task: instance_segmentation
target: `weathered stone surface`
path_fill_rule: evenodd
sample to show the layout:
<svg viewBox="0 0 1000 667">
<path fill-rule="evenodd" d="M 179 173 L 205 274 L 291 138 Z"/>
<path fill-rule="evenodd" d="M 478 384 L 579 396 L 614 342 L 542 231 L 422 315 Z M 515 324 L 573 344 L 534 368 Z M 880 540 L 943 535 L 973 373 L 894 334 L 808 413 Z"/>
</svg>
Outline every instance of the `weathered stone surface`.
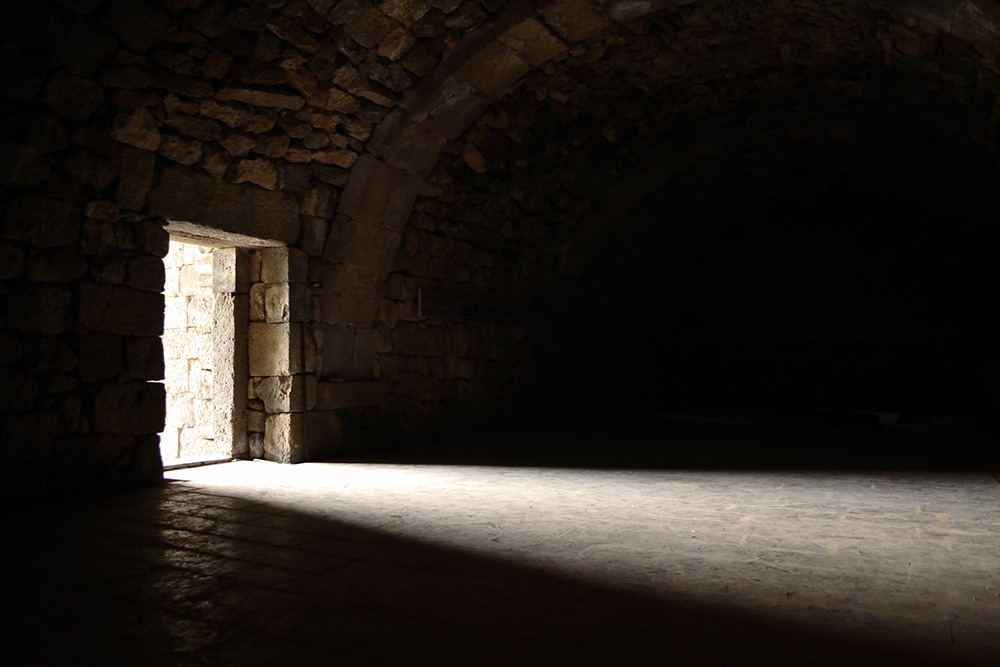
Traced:
<svg viewBox="0 0 1000 667">
<path fill-rule="evenodd" d="M 256 283 L 251 286 L 249 294 L 249 315 L 250 321 L 261 322 L 266 321 L 266 308 L 265 303 L 267 284 L 261 283 Z"/>
<path fill-rule="evenodd" d="M 116 118 L 114 126 L 111 132 L 111 137 L 123 143 L 147 150 L 155 150 L 160 146 L 161 136 L 155 120 L 147 109 L 141 108 L 128 113 L 121 114 Z"/>
<path fill-rule="evenodd" d="M 545 22 L 561 37 L 566 40 L 572 42 L 583 40 L 595 35 L 608 26 L 611 21 L 588 3 L 581 2 L 577 0 L 558 0 L 538 10 Z"/>
<path fill-rule="evenodd" d="M 290 144 L 290 138 L 286 133 L 278 131 L 271 131 L 273 132 L 258 136 L 255 142 L 254 151 L 271 158 L 277 158 L 286 154 Z"/>
<path fill-rule="evenodd" d="M 324 247 L 328 232 L 328 224 L 326 219 L 321 217 L 307 216 L 303 216 L 302 223 L 302 232 L 299 245 L 308 256 L 313 257 L 318 257 L 322 256 Z"/>
<path fill-rule="evenodd" d="M 346 382 L 320 382 L 317 387 L 318 397 L 316 406 L 318 410 L 335 410 L 381 404 L 390 385 L 386 382 L 380 381 L 348 381 Z"/>
<path fill-rule="evenodd" d="M 512 84 L 533 68 L 515 53 L 498 41 L 493 41 L 477 52 L 455 72 L 455 76 L 478 89 L 488 96 L 496 99 L 502 96 Z"/>
<path fill-rule="evenodd" d="M 125 339 L 127 367 L 130 376 L 135 379 L 148 380 L 160 380 L 164 378 L 165 370 L 163 346 L 160 337 L 129 337 Z"/>
<path fill-rule="evenodd" d="M 290 244 L 295 242 L 299 232 L 298 203 L 293 195 L 230 184 L 181 168 L 167 167 L 149 198 L 150 212 L 167 219 L 193 222 L 219 230 L 258 239 L 270 239 Z"/>
<path fill-rule="evenodd" d="M 545 25 L 533 18 L 528 18 L 509 28 L 498 36 L 498 40 L 532 66 L 537 67 L 546 61 L 560 54 L 566 49 L 566 45 L 558 38 L 551 33 Z"/>
<path fill-rule="evenodd" d="M 229 154 L 235 157 L 243 156 L 249 153 L 254 147 L 256 143 L 255 139 L 239 133 L 230 133 L 228 136 L 220 141 L 221 144 Z"/>
<path fill-rule="evenodd" d="M 80 308 L 79 325 L 84 331 L 103 332 L 123 335 L 154 336 L 162 334 L 163 313 L 164 305 L 163 295 L 159 293 L 139 290 L 124 286 L 93 283 L 80 284 Z"/>
<path fill-rule="evenodd" d="M 274 190 L 277 186 L 278 175 L 275 166 L 270 160 L 262 159 L 242 159 L 237 162 L 235 183 L 243 183 L 247 182 L 255 184 L 269 190 Z"/>
<path fill-rule="evenodd" d="M 319 44 L 314 36 L 287 17 L 282 16 L 278 16 L 273 19 L 265 22 L 266 27 L 277 36 L 296 47 L 300 51 L 311 54 L 316 52 L 319 48 Z"/>
<path fill-rule="evenodd" d="M 221 125 L 214 120 L 179 114 L 168 116 L 165 120 L 163 124 L 191 138 L 206 141 L 215 141 L 220 139 L 223 134 Z"/>
<path fill-rule="evenodd" d="M 337 197 L 335 191 L 328 187 L 323 185 L 319 185 L 312 188 L 302 196 L 300 206 L 301 212 L 305 215 L 327 218 L 333 217 Z"/>
<path fill-rule="evenodd" d="M 244 88 L 221 88 L 217 94 L 217 99 L 224 101 L 239 101 L 257 106 L 296 110 L 301 109 L 305 103 L 301 96 L 286 93 Z"/>
<path fill-rule="evenodd" d="M 309 97 L 309 102 L 310 106 L 317 107 L 329 111 L 336 111 L 346 113 L 355 113 L 360 107 L 360 103 L 355 97 L 335 86 L 329 85 L 324 85 L 317 90 L 314 94 Z"/>
<path fill-rule="evenodd" d="M 321 318 L 323 322 L 345 326 L 358 326 L 369 327 L 373 325 L 377 316 L 378 300 L 378 290 L 377 285 L 381 278 L 380 274 L 344 266 L 328 266 L 323 271 L 323 293 L 321 299 Z"/>
<path fill-rule="evenodd" d="M 196 164 L 201 160 L 203 153 L 203 146 L 200 141 L 172 135 L 169 135 L 162 138 L 162 140 L 157 151 L 161 155 L 183 165 L 192 165 Z"/>
<path fill-rule="evenodd" d="M 3 227 L 3 236 L 8 239 L 24 242 L 37 247 L 62 247 L 75 245 L 79 238 L 81 223 L 80 208 L 72 204 L 39 195 L 30 194 L 17 198 L 8 204 Z"/>
<path fill-rule="evenodd" d="M 308 447 L 309 460 L 321 460 L 325 457 L 333 454 L 340 450 L 344 437 L 344 422 L 333 410 L 328 412 L 310 412 L 305 415 L 306 423 L 306 435 Z"/>
<path fill-rule="evenodd" d="M 57 71 L 41 94 L 41 99 L 53 108 L 55 115 L 59 117 L 80 120 L 86 120 L 102 107 L 105 101 L 105 97 L 103 89 L 88 78 L 80 77 Z"/>
<path fill-rule="evenodd" d="M 366 48 L 373 48 L 382 40 L 392 27 L 392 23 L 386 15 L 373 6 L 355 13 L 344 27 L 348 35 L 358 43 Z"/>
<path fill-rule="evenodd" d="M 79 372 L 81 380 L 85 382 L 115 377 L 123 370 L 122 357 L 122 340 L 119 336 L 109 335 L 89 335 L 80 338 L 79 357 Z"/>
<path fill-rule="evenodd" d="M 296 323 L 282 323 L 276 324 L 251 322 L 249 326 L 249 343 L 250 375 L 257 377 L 297 374 L 303 372 L 301 336 L 301 325 Z"/>
<path fill-rule="evenodd" d="M 284 413 L 280 414 L 269 415 L 266 422 L 264 440 L 264 459 L 283 463 L 296 463 L 308 460 L 308 451 L 306 445 L 306 439 L 305 416 L 298 413 Z"/>
<path fill-rule="evenodd" d="M 247 293 L 250 289 L 250 252 L 247 248 L 216 248 L 213 252 L 212 288 L 215 293 Z"/>
<path fill-rule="evenodd" d="M 44 182 L 48 179 L 52 169 L 46 158 L 27 147 L 5 142 L 0 148 L 0 185 L 22 188 L 34 186 Z"/>
<path fill-rule="evenodd" d="M 271 414 L 291 412 L 301 412 L 305 410 L 305 377 L 301 375 L 281 376 L 266 377 L 255 383 L 255 393 L 264 403 L 266 412 Z"/>
<path fill-rule="evenodd" d="M 156 41 L 169 24 L 169 18 L 162 10 L 146 0 L 113 0 L 107 12 L 105 23 L 126 46 L 141 53 L 146 52 Z"/>
<path fill-rule="evenodd" d="M 164 387 L 161 383 L 137 382 L 119 384 L 105 384 L 98 389 L 94 401 L 94 427 L 97 432 L 106 433 L 135 434 L 155 434 L 161 431 L 165 423 L 166 397 Z"/>
<path fill-rule="evenodd" d="M 285 322 L 303 322 L 308 321 L 312 311 L 311 292 L 307 285 L 281 283 L 283 284 L 268 284 L 264 293 L 265 320 L 270 323 Z"/>
<path fill-rule="evenodd" d="M 308 258 L 304 252 L 298 248 L 284 247 L 270 247 L 261 250 L 261 282 L 268 283 L 305 283 L 308 275 Z"/>
<path fill-rule="evenodd" d="M 377 51 L 378 55 L 393 61 L 399 60 L 417 43 L 417 39 L 408 31 L 400 27 L 391 30 L 381 41 L 378 46 Z"/>
<path fill-rule="evenodd" d="M 146 197 L 152 185 L 155 163 L 155 157 L 150 151 L 131 148 L 124 148 L 121 153 L 121 157 L 117 201 L 119 208 L 135 211 L 140 211 L 145 207 Z"/>
<path fill-rule="evenodd" d="M 387 273 L 391 268 L 402 237 L 398 232 L 388 230 L 381 226 L 367 225 L 340 215 L 331 226 L 331 230 L 324 253 L 324 260 L 378 273 Z"/>
<path fill-rule="evenodd" d="M 14 290 L 9 294 L 6 314 L 8 325 L 12 330 L 24 333 L 54 335 L 65 333 L 71 330 L 73 325 L 72 294 L 66 289 L 53 286 L 42 286 L 40 287 L 26 287 Z"/>
<path fill-rule="evenodd" d="M 372 225 L 383 225 L 389 230 L 401 232 L 419 188 L 419 179 L 387 165 L 372 157 L 364 154 L 358 161 L 352 170 L 350 179 L 341 196 L 341 202 L 338 212 L 343 215 L 347 215 L 360 223 Z"/>
<path fill-rule="evenodd" d="M 27 279 L 36 282 L 67 282 L 81 278 L 87 273 L 88 267 L 87 262 L 79 250 L 58 250 L 37 254 L 30 259 L 27 266 Z"/>
<path fill-rule="evenodd" d="M 357 153 L 353 151 L 344 149 L 332 149 L 330 150 L 321 150 L 313 151 L 311 157 L 313 161 L 323 164 L 330 164 L 345 168 L 351 167 L 358 157 Z"/>
<path fill-rule="evenodd" d="M 157 257 L 138 257 L 128 261 L 126 285 L 138 289 L 160 293 L 163 289 L 165 276 L 163 262 Z"/>
</svg>

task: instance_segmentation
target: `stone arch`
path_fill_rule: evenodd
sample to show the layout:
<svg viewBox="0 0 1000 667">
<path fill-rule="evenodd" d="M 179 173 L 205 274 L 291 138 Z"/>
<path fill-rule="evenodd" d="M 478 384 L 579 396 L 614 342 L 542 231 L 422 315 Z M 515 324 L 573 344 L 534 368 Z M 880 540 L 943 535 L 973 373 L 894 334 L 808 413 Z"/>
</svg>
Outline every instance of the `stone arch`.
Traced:
<svg viewBox="0 0 1000 667">
<path fill-rule="evenodd" d="M 362 155 L 352 169 L 327 240 L 324 259 L 330 264 L 323 281 L 338 299 L 327 299 L 323 319 L 366 328 L 374 323 L 377 294 L 388 273 L 424 177 L 429 174 L 447 142 L 457 139 L 492 104 L 503 97 L 527 74 L 554 58 L 572 56 L 572 47 L 615 26 L 667 9 L 698 4 L 697 0 L 619 1 L 557 0 L 534 9 L 523 5 L 503 11 L 498 18 L 466 35 L 443 62 L 405 93 L 398 106 L 378 124 Z M 925 3 L 918 0 L 879 0 L 872 4 L 901 19 L 886 38 L 901 52 L 912 57 L 926 57 L 916 26 L 920 25 L 973 46 L 995 70 L 1000 59 L 1000 7 L 988 0 Z M 594 233 L 592 226 L 584 224 L 575 245 L 578 251 Z M 775 11 L 790 15 L 797 9 L 794 2 L 774 3 Z M 630 180 L 625 187 L 635 192 L 636 183 Z M 996 156 L 996 146 L 986 146 Z"/>
</svg>

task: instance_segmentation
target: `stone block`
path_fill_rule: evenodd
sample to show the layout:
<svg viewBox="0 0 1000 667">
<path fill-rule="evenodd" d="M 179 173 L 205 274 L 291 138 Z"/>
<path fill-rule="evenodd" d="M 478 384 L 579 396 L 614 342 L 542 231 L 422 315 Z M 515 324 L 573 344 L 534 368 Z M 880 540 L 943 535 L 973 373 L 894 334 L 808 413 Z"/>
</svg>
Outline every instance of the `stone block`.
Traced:
<svg viewBox="0 0 1000 667">
<path fill-rule="evenodd" d="M 130 337 L 125 339 L 126 361 L 129 374 L 133 379 L 152 380 L 163 380 L 165 372 L 164 351 L 160 337 Z"/>
<path fill-rule="evenodd" d="M 590 4 L 576 0 L 557 0 L 538 11 L 547 25 L 557 34 L 568 42 L 575 42 L 587 39 L 599 33 L 611 24 L 610 20 Z"/>
<path fill-rule="evenodd" d="M 157 124 L 151 113 L 146 108 L 139 108 L 130 112 L 119 114 L 109 135 L 115 140 L 144 150 L 153 151 L 158 149 L 162 140 Z"/>
<path fill-rule="evenodd" d="M 297 198 L 291 194 L 232 184 L 194 171 L 174 166 L 166 166 L 157 187 L 149 194 L 150 214 L 170 220 L 170 231 L 207 234 L 233 239 L 233 245 L 261 240 L 272 240 L 288 244 L 295 243 L 299 234 L 299 214 Z"/>
<path fill-rule="evenodd" d="M 261 282 L 268 283 L 306 283 L 308 274 L 308 257 L 305 252 L 297 248 L 285 247 L 269 247 L 261 250 Z"/>
<path fill-rule="evenodd" d="M 30 194 L 15 199 L 8 204 L 5 213 L 3 228 L 3 236 L 8 239 L 19 241 L 38 247 L 61 247 L 76 246 L 79 241 L 82 217 L 80 208 L 72 204 L 39 195 Z"/>
<path fill-rule="evenodd" d="M 388 33 L 392 27 L 392 22 L 385 14 L 374 7 L 369 7 L 355 13 L 347 22 L 344 27 L 348 35 L 359 44 L 368 49 L 374 48 Z"/>
<path fill-rule="evenodd" d="M 201 284 L 201 279 L 197 269 L 194 265 L 188 264 L 180 268 L 178 276 L 178 295 L 185 297 L 189 297 L 197 295 Z"/>
<path fill-rule="evenodd" d="M 264 445 L 264 459 L 282 463 L 297 463 L 307 460 L 308 454 L 306 436 L 306 426 L 305 415 L 300 413 L 282 413 L 268 416 L 265 424 Z"/>
<path fill-rule="evenodd" d="M 231 248 L 220 248 L 213 250 L 212 288 L 215 293 L 247 293 L 250 289 L 250 249 L 233 247 Z"/>
<path fill-rule="evenodd" d="M 250 375 L 257 377 L 297 374 L 303 372 L 301 336 L 301 325 L 297 323 L 270 323 L 250 322 L 249 327 L 249 359 Z"/>
<path fill-rule="evenodd" d="M 164 298 L 162 294 L 139 290 L 124 286 L 90 283 L 82 283 L 80 287 L 80 310 L 79 325 L 85 331 L 102 332 L 134 336 L 160 336 L 163 332 Z"/>
<path fill-rule="evenodd" d="M 528 18 L 512 26 L 498 36 L 499 41 L 533 67 L 537 67 L 565 50 L 566 46 L 561 40 L 551 33 L 545 25 L 533 18 Z"/>
<path fill-rule="evenodd" d="M 305 322 L 310 319 L 312 307 L 311 289 L 306 284 L 267 284 L 265 291 L 265 320 L 270 323 L 287 322 Z"/>
<path fill-rule="evenodd" d="M 195 401 L 192 395 L 186 392 L 176 392 L 172 391 L 166 394 L 166 425 L 169 427 L 183 429 L 194 427 L 195 422 Z"/>
<path fill-rule="evenodd" d="M 165 299 L 164 324 L 164 330 L 167 331 L 175 329 L 186 329 L 188 325 L 187 316 L 187 301 L 186 297 L 174 296 L 167 296 Z"/>
<path fill-rule="evenodd" d="M 345 378 L 350 374 L 354 352 L 355 333 L 353 328 L 330 325 L 324 325 L 322 332 L 322 375 L 326 377 L 339 378 Z"/>
<path fill-rule="evenodd" d="M 332 224 L 324 253 L 324 260 L 385 275 L 392 268 L 402 237 L 400 233 L 388 230 L 380 225 L 369 225 L 358 222 L 346 216 L 339 216 L 336 221 Z"/>
<path fill-rule="evenodd" d="M 161 432 L 164 427 L 166 399 L 164 385 L 159 383 L 138 382 L 119 384 L 106 384 L 99 388 L 94 399 L 94 430 L 102 433 L 141 434 L 155 434 Z"/>
<path fill-rule="evenodd" d="M 499 99 L 512 85 L 533 67 L 499 41 L 488 42 L 484 47 L 474 54 L 455 72 L 455 76 L 476 88 L 493 99 Z"/>
<path fill-rule="evenodd" d="M 265 302 L 268 285 L 264 283 L 256 283 L 251 286 L 249 297 L 249 315 L 250 321 L 258 322 L 262 322 L 266 320 L 266 309 Z"/>
<path fill-rule="evenodd" d="M 93 335 L 80 337 L 79 358 L 79 369 L 80 379 L 84 382 L 110 378 L 118 375 L 123 370 L 122 347 L 122 340 L 119 336 L 109 335 Z"/>
<path fill-rule="evenodd" d="M 266 426 L 266 420 L 268 415 L 264 412 L 253 410 L 248 410 L 247 415 L 247 430 L 251 433 L 264 433 Z"/>
<path fill-rule="evenodd" d="M 69 282 L 83 277 L 88 271 L 88 265 L 84 257 L 78 250 L 68 249 L 55 249 L 32 256 L 28 262 L 26 274 L 29 281 L 38 282 Z"/>
<path fill-rule="evenodd" d="M 302 221 L 302 230 L 301 247 L 306 254 L 311 257 L 318 257 L 322 256 L 329 228 L 327 220 L 323 218 L 312 216 L 303 216 Z"/>
<path fill-rule="evenodd" d="M 306 385 L 305 376 L 301 375 L 293 376 L 275 376 L 263 378 L 255 386 L 256 395 L 264 402 L 266 412 L 272 414 L 286 412 L 301 412 L 305 410 L 306 396 Z"/>
<path fill-rule="evenodd" d="M 165 273 L 163 263 L 159 257 L 140 257 L 129 260 L 127 270 L 126 285 L 137 289 L 159 293 L 164 290 L 165 280 Z"/>
<path fill-rule="evenodd" d="M 305 100 L 299 95 L 255 89 L 225 87 L 220 89 L 216 96 L 218 100 L 243 102 L 256 106 L 291 110 L 296 111 L 304 106 Z"/>
<path fill-rule="evenodd" d="M 374 325 L 377 317 L 379 297 L 378 290 L 381 274 L 342 266 L 327 266 L 323 272 L 323 290 L 320 306 L 322 322 L 344 326 L 357 326 L 370 327 Z"/>
<path fill-rule="evenodd" d="M 359 223 L 375 226 L 382 225 L 387 229 L 401 233 L 409 216 L 412 205 L 420 188 L 420 179 L 388 165 L 369 155 L 363 155 L 358 160 L 351 172 L 350 180 L 342 193 L 338 213 L 349 216 Z"/>
<path fill-rule="evenodd" d="M 54 335 L 68 332 L 73 328 L 72 305 L 72 295 L 68 290 L 53 286 L 20 288 L 9 293 L 7 307 L 7 324 L 12 330 L 24 333 Z"/>
<path fill-rule="evenodd" d="M 319 382 L 317 388 L 316 409 L 321 411 L 328 410 L 338 410 L 347 408 L 380 405 L 385 397 L 389 386 L 389 382 L 379 381 L 349 381 L 347 382 Z"/>
<path fill-rule="evenodd" d="M 265 455 L 264 444 L 264 433 L 263 430 L 259 432 L 252 432 L 248 434 L 248 440 L 249 454 L 252 459 L 263 459 Z"/>
</svg>

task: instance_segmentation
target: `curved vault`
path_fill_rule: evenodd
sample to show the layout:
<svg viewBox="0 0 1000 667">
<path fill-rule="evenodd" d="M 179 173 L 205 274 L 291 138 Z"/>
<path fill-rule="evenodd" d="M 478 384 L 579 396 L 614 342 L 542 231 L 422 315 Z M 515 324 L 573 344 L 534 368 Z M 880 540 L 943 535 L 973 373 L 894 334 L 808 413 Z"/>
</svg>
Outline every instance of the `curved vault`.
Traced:
<svg viewBox="0 0 1000 667">
<path fill-rule="evenodd" d="M 345 190 L 324 256 L 358 284 L 379 285 L 387 274 L 378 258 L 405 238 L 407 220 L 451 214 L 452 232 L 468 226 L 454 193 L 480 191 L 466 200 L 476 224 L 500 231 L 511 268 L 478 288 L 524 303 L 574 307 L 603 315 L 576 353 L 592 363 L 592 349 L 650 349 L 651 339 L 683 341 L 736 326 L 754 337 L 859 339 L 918 338 L 984 326 L 983 287 L 996 279 L 982 250 L 995 242 L 991 221 L 996 210 L 1000 13 L 994 3 L 853 2 L 849 3 L 591 2 L 565 0 L 530 9 L 519 6 L 466 36 L 435 71 L 418 83 L 376 129 Z M 813 266 L 793 268 L 791 278 L 769 269 L 732 266 L 733 243 L 755 243 L 759 264 L 791 261 L 783 253 Z M 767 303 L 746 303 L 752 282 L 784 282 Z M 788 299 L 823 301 L 818 323 L 834 329 L 817 335 L 809 303 L 788 309 Z M 610 375 L 637 363 L 631 352 L 609 357 Z M 844 354 L 857 366 L 881 352 L 850 347 Z M 845 275 L 832 302 L 832 286 L 811 284 L 835 271 Z M 780 359 L 769 349 L 760 364 L 802 366 L 802 358 Z M 928 349 L 919 345 L 903 359 L 886 362 L 894 371 Z M 351 323 L 367 327 L 376 316 L 355 312 Z M 383 242 L 371 245 L 367 227 L 376 229 Z M 978 362 L 965 358 L 940 362 L 967 366 Z M 854 386 L 872 379 L 835 378 Z M 745 381 L 762 368 L 751 363 Z M 806 288 L 788 289 L 799 278 Z"/>
</svg>

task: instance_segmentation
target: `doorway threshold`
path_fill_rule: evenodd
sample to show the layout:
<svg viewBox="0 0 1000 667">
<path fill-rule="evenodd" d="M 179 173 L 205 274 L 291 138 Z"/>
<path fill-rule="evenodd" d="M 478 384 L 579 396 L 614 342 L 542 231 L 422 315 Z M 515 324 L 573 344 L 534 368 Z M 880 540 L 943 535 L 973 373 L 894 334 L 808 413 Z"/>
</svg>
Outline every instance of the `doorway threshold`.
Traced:
<svg viewBox="0 0 1000 667">
<path fill-rule="evenodd" d="M 229 456 L 215 455 L 217 456 L 186 457 L 182 458 L 172 459 L 168 462 L 164 462 L 163 470 L 166 471 L 204 466 L 232 462 L 233 458 Z"/>
</svg>

